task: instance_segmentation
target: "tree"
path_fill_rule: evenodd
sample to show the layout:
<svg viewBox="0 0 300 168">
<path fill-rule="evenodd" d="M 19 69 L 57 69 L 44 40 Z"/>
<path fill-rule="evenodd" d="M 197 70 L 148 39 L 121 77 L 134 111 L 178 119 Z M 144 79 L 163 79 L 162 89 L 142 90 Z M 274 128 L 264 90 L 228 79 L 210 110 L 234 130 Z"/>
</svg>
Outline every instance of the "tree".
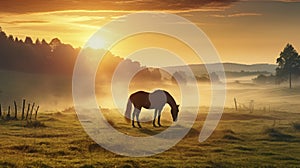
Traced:
<svg viewBox="0 0 300 168">
<path fill-rule="evenodd" d="M 300 57 L 297 52 L 291 44 L 287 44 L 283 51 L 281 52 L 279 57 L 276 62 L 278 65 L 278 67 L 276 69 L 276 75 L 280 80 L 281 82 L 287 80 L 288 78 L 289 82 L 289 87 L 292 88 L 292 75 L 299 75 L 300 67 Z"/>
<path fill-rule="evenodd" d="M 41 43 L 39 39 L 37 37 L 35 44 L 37 45 L 41 45 Z"/>
<path fill-rule="evenodd" d="M 33 45 L 33 39 L 32 41 L 31 37 L 26 37 L 25 39 L 25 43 L 28 44 Z"/>
</svg>

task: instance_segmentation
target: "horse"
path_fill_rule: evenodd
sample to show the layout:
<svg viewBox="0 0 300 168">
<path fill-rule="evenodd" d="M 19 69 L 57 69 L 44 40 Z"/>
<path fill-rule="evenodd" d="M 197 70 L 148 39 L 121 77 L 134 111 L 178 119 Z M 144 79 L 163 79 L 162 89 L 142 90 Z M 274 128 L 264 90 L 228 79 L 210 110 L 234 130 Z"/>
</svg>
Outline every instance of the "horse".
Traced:
<svg viewBox="0 0 300 168">
<path fill-rule="evenodd" d="M 163 90 L 155 90 L 155 91 L 151 93 L 143 91 L 138 91 L 130 95 L 127 102 L 127 106 L 124 117 L 129 123 L 130 119 L 132 120 L 132 127 L 135 127 L 134 120 L 135 116 L 139 127 L 140 129 L 141 127 L 139 120 L 139 116 L 142 108 L 150 109 L 154 109 L 154 113 L 153 126 L 156 127 L 155 122 L 156 117 L 158 114 L 158 126 L 161 127 L 160 119 L 161 115 L 161 112 L 166 103 L 171 107 L 171 113 L 173 120 L 173 122 L 176 122 L 178 117 L 179 109 L 178 110 L 179 105 L 177 105 L 173 97 L 167 91 Z M 131 119 L 132 105 L 134 106 L 134 109 L 132 114 L 132 118 Z"/>
</svg>

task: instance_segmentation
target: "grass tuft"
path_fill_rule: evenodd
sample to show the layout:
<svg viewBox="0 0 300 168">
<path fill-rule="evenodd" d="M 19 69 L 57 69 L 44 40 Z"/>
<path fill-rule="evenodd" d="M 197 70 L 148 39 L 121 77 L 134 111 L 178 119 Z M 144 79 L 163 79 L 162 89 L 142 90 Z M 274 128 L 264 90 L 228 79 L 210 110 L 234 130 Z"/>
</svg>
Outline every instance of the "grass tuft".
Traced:
<svg viewBox="0 0 300 168">
<path fill-rule="evenodd" d="M 0 167 L 7 168 L 13 168 L 18 167 L 16 165 L 10 162 L 4 161 L 5 162 L 1 161 L 0 162 Z"/>
<path fill-rule="evenodd" d="M 295 130 L 300 131 L 300 122 L 294 122 L 293 121 L 292 126 Z"/>
<path fill-rule="evenodd" d="M 243 141 L 243 139 L 239 137 L 235 134 L 235 132 L 230 129 L 227 129 L 222 131 L 224 134 L 223 139 L 230 140 Z"/>
<path fill-rule="evenodd" d="M 18 146 L 13 146 L 9 148 L 13 150 L 17 150 L 27 153 L 35 153 L 39 151 L 37 150 L 33 147 L 28 145 L 16 145 Z"/>
<path fill-rule="evenodd" d="M 53 167 L 46 164 L 41 161 L 36 161 L 31 163 L 25 166 L 27 167 L 31 167 L 44 168 L 51 168 Z"/>
<path fill-rule="evenodd" d="M 46 126 L 43 122 L 36 120 L 34 121 L 27 121 L 26 125 L 24 126 L 30 128 L 35 128 L 46 127 Z"/>
<path fill-rule="evenodd" d="M 253 148 L 251 148 L 243 146 L 238 146 L 233 148 L 243 151 L 255 151 L 255 149 Z"/>
<path fill-rule="evenodd" d="M 122 164 L 122 168 L 132 168 L 134 167 L 130 164 L 126 163 L 123 165 Z"/>
<path fill-rule="evenodd" d="M 227 129 L 222 132 L 230 134 L 235 134 L 235 132 L 234 131 L 230 129 Z"/>
<path fill-rule="evenodd" d="M 50 145 L 50 142 L 39 142 L 38 145 Z"/>
<path fill-rule="evenodd" d="M 228 134 L 227 134 L 223 136 L 223 139 L 230 140 L 242 141 L 242 139 L 234 135 Z"/>
<path fill-rule="evenodd" d="M 88 146 L 88 151 L 90 152 L 94 152 L 105 151 L 105 149 L 104 149 L 99 145 L 95 143 L 91 144 Z"/>
<path fill-rule="evenodd" d="M 92 165 L 86 164 L 82 166 L 79 167 L 82 168 L 94 168 L 94 166 Z"/>
<path fill-rule="evenodd" d="M 267 128 L 262 132 L 265 134 L 266 134 L 274 140 L 283 141 L 289 141 L 294 138 L 294 137 L 288 134 L 283 133 L 279 130 L 275 128 Z"/>
</svg>

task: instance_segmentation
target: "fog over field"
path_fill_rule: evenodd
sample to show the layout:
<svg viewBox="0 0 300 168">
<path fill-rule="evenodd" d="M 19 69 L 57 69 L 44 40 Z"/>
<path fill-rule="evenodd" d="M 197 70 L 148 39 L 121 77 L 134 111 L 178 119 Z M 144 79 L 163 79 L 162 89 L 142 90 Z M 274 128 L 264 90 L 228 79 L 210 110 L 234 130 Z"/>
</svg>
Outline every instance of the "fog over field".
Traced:
<svg viewBox="0 0 300 168">
<path fill-rule="evenodd" d="M 40 104 L 42 110 L 47 111 L 52 111 L 61 110 L 73 106 L 72 97 L 72 82 L 71 77 L 62 75 L 40 74 L 35 74 L 1 70 L 0 73 L 0 77 L 2 81 L 0 87 L 0 100 L 2 104 L 2 108 L 12 104 L 13 100 L 21 101 L 24 98 L 37 103 Z M 280 85 L 270 84 L 255 84 L 252 79 L 256 77 L 256 75 L 243 76 L 231 77 L 227 77 L 225 107 L 234 108 L 234 103 L 233 99 L 236 98 L 239 108 L 248 108 L 251 100 L 255 101 L 254 102 L 255 109 L 275 110 L 284 111 L 299 112 L 300 105 L 297 101 L 300 97 L 300 87 L 296 85 L 294 89 L 289 89 L 287 84 L 284 83 Z M 164 89 L 169 91 L 174 96 L 176 101 L 180 104 L 182 97 L 179 86 L 174 82 L 152 82 L 139 84 L 139 80 L 134 78 L 129 86 L 128 94 L 132 93 L 138 90 L 153 91 L 156 89 Z M 110 92 L 111 88 L 111 84 L 106 82 L 107 83 L 96 82 L 96 95 L 98 100 L 99 106 L 109 108 L 116 108 Z M 197 82 L 200 96 L 200 106 L 210 106 L 211 92 L 211 86 L 209 81 L 204 82 Z M 129 95 L 121 95 L 124 102 L 124 109 Z M 185 95 L 185 98 L 192 98 L 194 93 L 189 93 L 189 95 Z"/>
</svg>

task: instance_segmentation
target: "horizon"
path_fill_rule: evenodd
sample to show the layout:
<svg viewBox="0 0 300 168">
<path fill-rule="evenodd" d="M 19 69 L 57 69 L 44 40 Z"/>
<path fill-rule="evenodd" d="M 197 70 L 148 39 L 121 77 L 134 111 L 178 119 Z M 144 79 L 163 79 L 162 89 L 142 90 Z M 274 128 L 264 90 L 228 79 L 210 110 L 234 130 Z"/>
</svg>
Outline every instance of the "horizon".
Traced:
<svg viewBox="0 0 300 168">
<path fill-rule="evenodd" d="M 4 28 L 0 26 L 1 27 L 3 32 L 5 32 L 7 36 L 13 35 L 12 36 L 15 38 L 13 39 L 18 38 L 20 41 L 21 39 L 24 43 L 26 37 L 30 37 L 34 42 L 35 44 L 35 40 L 44 40 L 49 44 L 53 39 L 58 38 L 62 43 L 65 44 L 70 45 L 75 49 L 79 49 L 81 50 L 85 47 L 83 46 L 74 46 L 72 43 L 64 42 L 63 39 L 61 39 L 57 37 L 53 37 L 48 39 L 42 37 L 38 37 L 34 38 L 29 35 L 28 36 L 26 35 L 22 37 L 14 35 L 15 34 L 7 34 L 7 32 Z M 220 55 L 222 65 L 223 64 L 230 63 L 235 64 L 252 65 L 261 64 L 265 64 L 276 65 L 276 58 L 272 61 L 274 62 L 252 62 L 246 61 L 248 62 L 238 61 L 222 60 L 222 56 Z M 116 56 L 122 57 L 124 56 L 114 54 L 119 52 L 114 52 L 110 50 L 106 50 L 109 51 Z M 203 63 L 194 63 L 192 62 L 188 64 L 190 65 L 197 64 L 205 64 Z M 278 53 L 278 55 L 277 58 L 280 54 L 281 50 L 283 50 L 284 47 L 282 47 L 282 48 Z M 142 66 L 148 66 L 145 64 L 143 64 L 140 62 Z M 297 47 L 296 47 L 292 44 L 295 48 L 298 52 Z M 89 47 L 89 48 L 96 49 L 98 48 Z M 173 65 L 175 66 L 182 66 L 179 64 L 177 65 Z M 217 64 L 215 63 L 208 63 L 211 64 Z M 140 61 L 136 60 L 134 61 L 138 61 L 138 62 Z M 285 43 L 288 44 L 289 42 Z M 171 66 L 173 66 L 172 65 L 168 65 Z"/>
<path fill-rule="evenodd" d="M 206 63 L 190 63 L 187 65 L 208 65 L 221 63 L 224 64 L 232 64 L 249 65 L 247 66 L 256 65 L 265 65 L 263 64 L 270 65 L 276 65 L 276 64 L 275 60 L 274 63 L 264 62 L 247 63 L 243 62 L 233 62 L 224 61 L 220 62 L 215 62 L 204 64 Z M 22 40 L 24 42 L 26 37 L 28 37 L 32 39 L 34 45 L 36 40 L 43 41 L 41 40 L 45 40 L 49 45 L 51 41 L 51 40 L 55 39 L 58 37 L 54 37 L 48 41 L 43 38 L 39 38 L 33 39 L 32 37 L 28 36 L 26 36 L 23 38 L 18 37 L 12 34 L 7 34 L 5 30 L 0 26 L 2 32 L 6 33 L 7 36 L 13 36 L 14 40 L 17 38 L 18 40 Z M 137 59 L 133 60 L 137 62 L 138 62 L 143 66 L 150 67 L 159 68 L 159 67 L 154 65 L 155 66 L 149 66 L 143 63 L 143 59 L 141 59 L 141 61 Z M 81 46 L 77 47 L 76 47 L 71 44 L 65 43 L 60 39 L 58 38 L 62 43 L 63 44 L 70 45 L 75 49 L 79 49 L 81 50 L 85 48 Z M 171 67 L 174 66 L 174 67 L 179 66 L 184 66 L 184 64 L 171 64 L 173 65 L 163 66 L 160 67 Z M 107 50 L 105 51 L 110 51 L 114 56 L 118 57 L 122 57 L 123 56 L 117 55 L 115 55 L 111 50 Z M 89 47 L 87 47 L 95 50 L 99 50 L 97 48 Z M 130 59 L 132 58 L 127 58 Z"/>
<path fill-rule="evenodd" d="M 272 65 L 278 65 L 274 62 L 275 63 L 263 62 L 248 63 L 238 62 L 229 62 L 226 61 L 222 62 L 215 62 L 206 64 L 204 63 L 190 63 L 187 65 L 209 65 L 221 63 L 224 64 L 237 64 L 250 66 L 253 65 L 265 65 L 263 64 Z M 41 42 L 43 40 L 45 40 L 49 45 L 51 41 L 52 40 L 57 38 L 57 37 L 53 37 L 52 39 L 48 41 L 43 38 L 39 38 L 33 39 L 29 36 L 25 36 L 23 39 L 13 35 L 14 34 L 7 34 L 5 30 L 0 26 L 2 32 L 6 33 L 7 36 L 11 36 L 15 39 L 21 40 L 24 42 L 26 37 L 28 37 L 32 39 L 34 45 L 37 39 L 38 40 Z M 87 47 L 81 47 L 83 46 L 76 47 L 71 44 L 65 43 L 60 39 L 58 38 L 58 40 L 60 40 L 62 44 L 69 45 L 70 45 L 75 49 L 79 49 L 81 50 L 85 48 L 89 48 L 95 50 L 99 50 L 98 48 L 94 48 L 89 46 Z M 155 65 L 148 65 L 142 62 L 146 61 L 142 59 L 139 60 L 138 58 L 133 61 L 139 62 L 142 65 L 140 66 L 144 66 L 152 68 L 160 68 L 159 66 Z M 170 67 L 175 66 L 173 67 L 179 66 L 183 66 L 186 64 L 173 64 L 171 65 L 165 66 L 161 66 L 161 68 L 166 67 Z M 106 50 L 109 51 L 115 56 L 124 58 L 123 57 L 119 55 L 115 55 L 111 50 Z M 130 57 L 126 59 L 131 59 Z M 101 48 L 100 49 L 101 51 Z"/>
</svg>

